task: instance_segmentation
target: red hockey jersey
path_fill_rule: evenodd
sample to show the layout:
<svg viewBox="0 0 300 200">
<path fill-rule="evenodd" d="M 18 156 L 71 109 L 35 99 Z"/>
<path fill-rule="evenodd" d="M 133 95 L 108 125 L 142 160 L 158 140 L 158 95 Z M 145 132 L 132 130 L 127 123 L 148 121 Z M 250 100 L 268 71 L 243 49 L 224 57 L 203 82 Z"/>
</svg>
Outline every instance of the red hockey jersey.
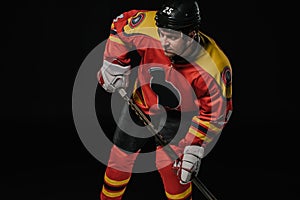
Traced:
<svg viewBox="0 0 300 200">
<path fill-rule="evenodd" d="M 115 18 L 111 26 L 111 32 L 106 44 L 106 48 L 104 54 L 104 60 L 116 64 L 124 66 L 130 65 L 132 59 L 129 55 L 131 51 L 137 51 L 141 58 L 137 71 L 137 78 L 134 84 L 133 98 L 136 104 L 147 114 L 155 114 L 160 112 L 160 104 L 167 110 L 177 110 L 181 112 L 185 112 L 196 111 L 197 113 L 193 118 L 188 132 L 185 139 L 181 141 L 183 145 L 186 143 L 195 143 L 200 144 L 209 143 L 214 135 L 218 135 L 228 120 L 232 110 L 232 70 L 231 65 L 227 57 L 212 38 L 201 32 L 199 32 L 202 50 L 191 60 L 187 57 L 188 62 L 179 62 L 173 61 L 165 55 L 159 39 L 158 30 L 155 24 L 155 17 L 156 11 L 132 10 L 121 14 Z"/>
</svg>

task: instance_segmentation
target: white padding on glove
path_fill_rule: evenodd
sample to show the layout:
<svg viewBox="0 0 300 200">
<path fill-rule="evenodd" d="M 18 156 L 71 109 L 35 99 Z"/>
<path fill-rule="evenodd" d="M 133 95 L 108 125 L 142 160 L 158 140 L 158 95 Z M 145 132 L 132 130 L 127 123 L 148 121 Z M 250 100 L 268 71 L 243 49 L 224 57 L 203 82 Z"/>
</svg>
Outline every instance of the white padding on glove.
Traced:
<svg viewBox="0 0 300 200">
<path fill-rule="evenodd" d="M 184 150 L 182 160 L 180 164 L 180 166 L 178 170 L 178 175 L 180 179 L 180 183 L 182 184 L 186 184 L 190 182 L 191 182 L 192 178 L 198 174 L 200 167 L 202 157 L 203 159 L 204 152 L 204 148 L 196 145 L 192 145 L 190 146 L 186 146 Z"/>
<path fill-rule="evenodd" d="M 98 73 L 98 78 L 101 79 L 101 77 L 103 81 L 100 81 L 100 82 L 102 86 L 106 91 L 112 93 L 113 91 L 114 93 L 116 89 L 120 88 L 124 88 L 128 87 L 130 70 L 131 66 L 130 65 L 126 66 L 123 66 L 116 64 L 111 63 L 105 60 L 104 59 L 103 65 Z"/>
</svg>

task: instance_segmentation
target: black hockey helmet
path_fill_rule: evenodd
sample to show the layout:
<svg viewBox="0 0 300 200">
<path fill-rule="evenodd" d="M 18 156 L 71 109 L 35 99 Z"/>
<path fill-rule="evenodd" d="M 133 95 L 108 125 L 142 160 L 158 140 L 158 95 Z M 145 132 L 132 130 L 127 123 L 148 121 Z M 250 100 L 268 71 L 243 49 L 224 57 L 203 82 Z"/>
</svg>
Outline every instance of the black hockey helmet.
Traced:
<svg viewBox="0 0 300 200">
<path fill-rule="evenodd" d="M 155 17 L 156 23 L 157 26 L 161 28 L 166 28 L 181 31 L 187 34 L 187 30 L 188 31 L 194 30 L 198 28 L 201 20 L 199 7 L 197 1 L 195 0 L 165 0 L 165 1 L 163 5 L 157 12 Z"/>
</svg>

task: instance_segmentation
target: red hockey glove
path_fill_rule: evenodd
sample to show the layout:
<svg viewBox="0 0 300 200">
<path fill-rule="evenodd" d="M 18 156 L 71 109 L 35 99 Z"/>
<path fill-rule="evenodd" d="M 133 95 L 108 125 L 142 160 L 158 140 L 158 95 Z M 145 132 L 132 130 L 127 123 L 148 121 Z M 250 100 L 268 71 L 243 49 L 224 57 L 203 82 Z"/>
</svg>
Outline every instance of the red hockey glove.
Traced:
<svg viewBox="0 0 300 200">
<path fill-rule="evenodd" d="M 180 183 L 182 184 L 186 184 L 190 182 L 191 182 L 192 178 L 198 174 L 200 167 L 202 157 L 203 159 L 204 152 L 204 148 L 196 145 L 192 145 L 190 146 L 186 146 L 183 153 L 182 159 L 180 160 L 175 161 L 173 167 L 177 168 L 177 174 L 180 179 Z"/>
<path fill-rule="evenodd" d="M 128 87 L 130 70 L 130 66 L 123 66 L 109 62 L 104 60 L 103 65 L 99 71 L 98 74 L 98 80 L 100 84 L 106 91 L 111 93 L 115 92 L 116 89 L 120 88 L 124 88 Z"/>
</svg>

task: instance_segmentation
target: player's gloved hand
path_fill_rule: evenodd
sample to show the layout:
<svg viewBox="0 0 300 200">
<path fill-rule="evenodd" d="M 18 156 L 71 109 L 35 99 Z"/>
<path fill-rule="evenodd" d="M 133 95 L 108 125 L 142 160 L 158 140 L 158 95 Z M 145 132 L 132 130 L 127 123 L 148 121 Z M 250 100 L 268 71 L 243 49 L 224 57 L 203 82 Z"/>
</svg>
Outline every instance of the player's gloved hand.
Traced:
<svg viewBox="0 0 300 200">
<path fill-rule="evenodd" d="M 186 184 L 190 182 L 191 182 L 192 178 L 198 174 L 200 167 L 202 157 L 203 159 L 204 152 L 204 148 L 197 145 L 192 145 L 190 146 L 186 146 L 183 153 L 182 159 L 180 160 L 175 161 L 173 167 L 177 170 L 177 174 L 180 179 L 180 183 L 182 184 Z"/>
<path fill-rule="evenodd" d="M 109 62 L 104 60 L 103 65 L 100 69 L 98 73 L 98 80 L 101 86 L 108 92 L 112 93 L 116 91 L 116 89 L 120 88 L 124 88 L 128 87 L 130 71 L 131 66 L 123 66 Z"/>
</svg>

